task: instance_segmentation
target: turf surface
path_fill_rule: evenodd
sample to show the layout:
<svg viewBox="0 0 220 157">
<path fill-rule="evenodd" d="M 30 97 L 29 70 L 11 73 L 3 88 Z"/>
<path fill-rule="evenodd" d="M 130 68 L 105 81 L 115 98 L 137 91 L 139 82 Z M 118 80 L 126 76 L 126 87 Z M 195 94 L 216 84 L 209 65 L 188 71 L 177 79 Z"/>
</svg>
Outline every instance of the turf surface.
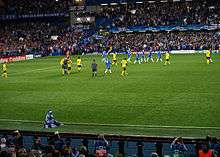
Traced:
<svg viewBox="0 0 220 157">
<path fill-rule="evenodd" d="M 67 124 L 58 129 L 61 131 L 72 131 L 92 133 L 133 134 L 137 134 L 171 136 L 181 135 L 182 136 L 204 136 L 208 134 L 220 137 L 220 69 L 219 57 L 216 53 L 213 57 L 214 59 L 214 64 L 206 65 L 204 55 L 195 54 L 193 55 L 172 55 L 171 65 L 164 67 L 162 63 L 136 64 L 129 64 L 128 69 L 128 76 L 124 77 L 120 77 L 120 65 L 112 67 L 113 72 L 112 76 L 103 76 L 105 65 L 101 61 L 101 56 L 82 56 L 82 62 L 83 66 L 81 72 L 77 72 L 75 64 L 72 76 L 61 76 L 59 61 L 62 57 L 50 57 L 13 63 L 8 64 L 9 75 L 8 79 L 0 78 L 0 128 L 32 130 L 42 130 L 42 125 L 37 122 L 31 123 L 29 121 L 43 121 L 45 114 L 48 109 L 52 109 L 56 118 L 61 121 Z M 93 58 L 96 58 L 98 65 L 98 77 L 92 79 L 90 65 Z M 12 120 L 29 120 L 24 122 L 10 121 Z M 100 124 L 107 124 L 106 126 L 98 125 Z M 121 60 L 122 56 L 117 59 Z"/>
</svg>

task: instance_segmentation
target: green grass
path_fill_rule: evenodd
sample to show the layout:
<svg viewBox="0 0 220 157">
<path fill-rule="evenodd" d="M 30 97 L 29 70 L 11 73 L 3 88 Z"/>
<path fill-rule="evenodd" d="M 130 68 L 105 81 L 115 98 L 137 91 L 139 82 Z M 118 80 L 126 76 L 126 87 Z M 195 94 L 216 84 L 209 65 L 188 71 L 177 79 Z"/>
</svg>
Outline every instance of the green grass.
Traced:
<svg viewBox="0 0 220 157">
<path fill-rule="evenodd" d="M 48 109 L 52 109 L 57 119 L 63 122 L 74 123 L 71 125 L 65 125 L 58 129 L 61 131 L 70 132 L 101 133 L 147 135 L 174 136 L 178 135 L 185 136 L 203 136 L 207 135 L 220 136 L 220 68 L 219 55 L 214 56 L 214 64 L 206 65 L 204 55 L 172 55 L 171 65 L 165 66 L 161 63 L 155 63 L 136 65 L 130 64 L 128 67 L 128 76 L 124 78 L 120 76 L 120 66 L 114 67 L 112 76 L 102 76 L 105 66 L 101 61 L 101 56 L 83 56 L 82 59 L 83 66 L 82 71 L 78 73 L 74 64 L 74 73 L 70 76 L 61 76 L 59 61 L 62 57 L 49 57 L 27 61 L 18 62 L 9 64 L 9 79 L 0 78 L 0 120 L 0 128 L 31 130 L 42 130 L 42 125 L 38 123 L 16 122 L 9 122 L 2 119 L 43 121 L 45 114 Z M 98 77 L 92 79 L 90 65 L 93 58 L 96 58 L 98 65 Z M 113 124 L 108 126 L 76 124 L 77 123 Z M 215 128 L 202 128 L 204 127 L 217 127 Z M 174 126 L 167 128 L 162 126 Z M 183 126 L 183 129 L 175 126 Z"/>
</svg>

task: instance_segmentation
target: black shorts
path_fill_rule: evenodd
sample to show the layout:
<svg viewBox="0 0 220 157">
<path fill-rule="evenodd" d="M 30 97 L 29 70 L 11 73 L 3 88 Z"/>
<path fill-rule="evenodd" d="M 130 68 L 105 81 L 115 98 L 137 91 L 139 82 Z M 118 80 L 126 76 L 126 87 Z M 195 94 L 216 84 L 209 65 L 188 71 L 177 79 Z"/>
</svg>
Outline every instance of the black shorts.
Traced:
<svg viewBox="0 0 220 157">
<path fill-rule="evenodd" d="M 169 59 L 166 59 L 166 61 L 169 61 Z"/>
<path fill-rule="evenodd" d="M 92 69 L 93 74 L 95 72 L 97 72 L 97 69 Z"/>
<path fill-rule="evenodd" d="M 68 70 L 71 70 L 73 68 L 69 67 L 68 66 Z"/>
<path fill-rule="evenodd" d="M 3 73 L 7 73 L 7 71 L 3 71 Z"/>
<path fill-rule="evenodd" d="M 126 71 L 126 67 L 123 67 L 123 71 Z"/>
<path fill-rule="evenodd" d="M 208 61 L 209 59 L 210 61 L 210 57 L 206 57 Z"/>
<path fill-rule="evenodd" d="M 68 68 L 67 65 L 62 65 L 63 70 L 64 69 L 67 69 Z"/>
<path fill-rule="evenodd" d="M 81 65 L 77 65 L 77 67 L 81 68 Z"/>
</svg>

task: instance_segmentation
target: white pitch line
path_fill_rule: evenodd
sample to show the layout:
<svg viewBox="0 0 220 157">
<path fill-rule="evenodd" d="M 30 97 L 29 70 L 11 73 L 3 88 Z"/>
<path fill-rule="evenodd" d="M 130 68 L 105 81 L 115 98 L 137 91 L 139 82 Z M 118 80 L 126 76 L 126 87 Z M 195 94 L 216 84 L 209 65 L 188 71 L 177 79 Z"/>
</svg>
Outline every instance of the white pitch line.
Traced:
<svg viewBox="0 0 220 157">
<path fill-rule="evenodd" d="M 56 66 L 52 66 L 47 68 L 42 68 L 30 70 L 24 72 L 18 73 L 19 72 L 12 73 L 9 75 L 13 75 L 16 74 L 14 75 L 18 74 L 22 74 L 29 73 L 37 71 L 47 71 L 53 69 L 54 67 L 58 67 Z"/>
<path fill-rule="evenodd" d="M 131 127 L 148 128 L 155 128 L 172 129 L 205 129 L 216 130 L 220 130 L 220 127 L 207 127 L 191 126 L 168 126 L 152 125 L 139 125 L 123 124 L 110 124 L 94 123 L 77 123 L 65 122 L 61 122 L 67 125 L 73 125 L 96 126 L 101 126 L 118 127 Z M 21 120 L 5 119 L 0 119 L 0 122 L 9 122 L 26 123 L 37 123 L 42 124 L 43 122 L 44 121 L 39 121 L 25 120 Z"/>
<path fill-rule="evenodd" d="M 30 70 L 23 72 L 20 73 L 18 72 L 13 73 L 9 74 L 13 76 L 14 75 L 20 74 L 18 75 L 23 74 L 39 71 L 49 71 L 55 68 L 56 67 L 59 67 L 57 66 L 50 66 L 52 67 L 42 68 Z M 76 63 L 73 63 L 73 65 L 76 65 Z M 58 69 L 60 68 L 56 68 Z M 85 66 L 84 65 L 84 67 L 85 67 Z"/>
</svg>

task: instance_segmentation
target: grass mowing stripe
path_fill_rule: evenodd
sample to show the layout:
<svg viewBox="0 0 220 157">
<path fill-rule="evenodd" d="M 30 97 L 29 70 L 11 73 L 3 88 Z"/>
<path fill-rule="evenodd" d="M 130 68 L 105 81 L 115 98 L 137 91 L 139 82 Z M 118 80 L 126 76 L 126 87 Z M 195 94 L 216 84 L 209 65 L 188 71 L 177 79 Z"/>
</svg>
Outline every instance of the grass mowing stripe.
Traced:
<svg viewBox="0 0 220 157">
<path fill-rule="evenodd" d="M 18 75 L 23 74 L 30 73 L 38 71 L 42 71 L 40 72 L 45 71 L 50 71 L 51 69 L 55 69 L 53 68 L 58 66 L 53 66 L 46 68 L 42 68 L 38 69 L 30 70 L 23 72 L 18 72 L 20 73 L 17 72 L 9 74 L 13 76 L 15 75 Z"/>
<path fill-rule="evenodd" d="M 14 75 L 8 79 L 0 82 L 0 102 L 1 106 L 0 113 L 0 118 L 5 119 L 32 120 L 38 123 L 22 122 L 8 122 L 0 121 L 0 127 L 3 128 L 26 130 L 42 130 L 45 113 L 50 107 L 56 114 L 57 119 L 69 123 L 57 129 L 66 132 L 79 132 L 100 133 L 104 132 L 114 134 L 138 134 L 160 136 L 179 136 L 204 137 L 207 135 L 216 136 L 220 136 L 220 130 L 206 129 L 173 129 L 175 125 L 184 126 L 220 127 L 219 110 L 219 79 L 220 62 L 216 62 L 210 66 L 206 65 L 205 60 L 203 55 L 172 55 L 172 63 L 169 67 L 162 64 L 155 64 L 129 65 L 128 69 L 129 75 L 125 78 L 120 77 L 121 70 L 120 65 L 111 67 L 113 71 L 112 76 L 102 77 L 105 69 L 105 64 L 101 62 L 101 57 L 95 56 L 88 57 L 82 55 L 82 62 L 85 67 L 79 73 L 74 63 L 74 72 L 72 76 L 62 77 L 59 62 L 62 57 L 51 57 L 16 63 L 9 65 L 9 72 Z M 99 77 L 95 78 L 91 78 L 91 63 L 93 58 L 97 60 Z M 149 128 L 148 124 L 160 127 L 157 128 Z M 172 126 L 172 129 L 166 128 L 162 129 L 161 126 Z M 112 124 L 120 124 L 120 126 L 114 128 Z M 132 126 L 121 126 L 121 124 L 132 124 Z M 214 59 L 220 55 L 213 54 Z M 53 66 L 53 69 L 44 69 Z M 88 123 L 87 126 L 81 123 Z M 19 73 L 28 73 L 19 75 Z M 101 124 L 107 124 L 102 127 Z M 73 125 L 77 123 L 81 124 Z"/>
<path fill-rule="evenodd" d="M 149 128 L 162 128 L 179 129 L 207 129 L 216 130 L 220 130 L 220 127 L 207 127 L 191 126 L 169 126 L 153 125 L 138 125 L 122 124 L 108 124 L 92 123 L 78 123 L 62 122 L 66 125 L 76 125 L 93 126 L 102 126 L 123 127 L 132 127 Z M 23 120 L 4 119 L 0 119 L 0 123 L 1 121 L 4 122 L 10 122 L 27 123 L 39 123 L 37 124 L 41 123 L 41 124 L 44 122 L 40 121 Z"/>
<path fill-rule="evenodd" d="M 54 70 L 55 67 L 59 67 L 57 66 L 51 66 L 47 68 L 42 68 L 38 69 L 30 70 L 23 72 L 21 72 L 17 73 L 19 72 L 11 73 L 10 76 L 13 76 L 23 74 L 29 73 L 36 72 L 40 71 L 41 72 Z M 76 63 L 73 63 L 73 65 L 76 65 Z M 81 67 L 87 67 L 85 65 Z"/>
</svg>

